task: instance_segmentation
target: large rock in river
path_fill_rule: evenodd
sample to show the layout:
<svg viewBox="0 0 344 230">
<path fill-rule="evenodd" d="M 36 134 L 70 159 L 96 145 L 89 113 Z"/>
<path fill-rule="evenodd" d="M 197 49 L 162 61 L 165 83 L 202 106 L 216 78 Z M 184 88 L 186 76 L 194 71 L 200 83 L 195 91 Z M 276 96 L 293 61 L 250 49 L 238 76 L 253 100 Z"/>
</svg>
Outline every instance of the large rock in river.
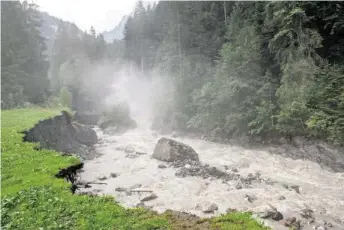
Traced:
<svg viewBox="0 0 344 230">
<path fill-rule="evenodd" d="M 62 110 L 62 115 L 57 116 L 41 121 L 29 130 L 22 132 L 26 135 L 23 138 L 24 141 L 33 142 L 38 142 L 42 148 L 52 149 L 61 152 L 69 154 L 74 154 L 78 155 L 81 159 L 90 159 L 95 156 L 92 150 L 92 146 L 98 142 L 98 138 L 94 130 L 88 127 L 71 121 L 71 116 L 66 112 Z"/>
<path fill-rule="evenodd" d="M 162 161 L 171 162 L 182 161 L 186 160 L 199 161 L 199 157 L 195 150 L 190 146 L 174 140 L 166 138 L 161 138 L 157 143 L 154 149 L 153 158 L 155 158 Z"/>
<path fill-rule="evenodd" d="M 82 144 L 87 145 L 87 146 L 96 144 L 98 142 L 98 138 L 96 132 L 92 129 L 84 125 L 74 122 L 72 124 L 74 128 L 75 132 L 75 136 L 76 140 L 80 142 Z"/>
</svg>

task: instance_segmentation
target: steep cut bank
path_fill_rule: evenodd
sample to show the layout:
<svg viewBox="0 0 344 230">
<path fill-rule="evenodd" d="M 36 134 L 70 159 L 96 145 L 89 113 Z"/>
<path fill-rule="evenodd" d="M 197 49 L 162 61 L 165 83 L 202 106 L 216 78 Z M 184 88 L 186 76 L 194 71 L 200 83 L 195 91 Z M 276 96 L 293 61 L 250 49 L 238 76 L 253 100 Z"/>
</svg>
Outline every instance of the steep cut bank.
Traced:
<svg viewBox="0 0 344 230">
<path fill-rule="evenodd" d="M 72 122 L 72 117 L 66 111 L 62 111 L 62 114 L 48 119 L 43 120 L 39 122 L 33 127 L 26 131 L 23 131 L 24 135 L 23 140 L 29 142 L 38 142 L 41 148 L 45 148 L 55 150 L 67 154 L 75 154 L 82 159 L 91 159 L 95 157 L 95 152 L 92 147 L 98 142 L 98 138 L 96 132 L 90 128 L 84 125 L 80 124 L 76 122 Z"/>
</svg>

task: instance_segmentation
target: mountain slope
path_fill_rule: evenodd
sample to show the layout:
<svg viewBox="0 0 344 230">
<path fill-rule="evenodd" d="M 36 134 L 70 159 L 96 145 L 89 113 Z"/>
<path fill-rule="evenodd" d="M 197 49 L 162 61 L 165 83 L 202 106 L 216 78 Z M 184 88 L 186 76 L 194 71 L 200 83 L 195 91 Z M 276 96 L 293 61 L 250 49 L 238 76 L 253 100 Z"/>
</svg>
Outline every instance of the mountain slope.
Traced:
<svg viewBox="0 0 344 230">
<path fill-rule="evenodd" d="M 129 16 L 125 15 L 127 16 L 123 16 L 123 17 L 118 25 L 112 30 L 111 31 L 107 31 L 103 32 L 103 34 L 104 38 L 107 43 L 112 43 L 114 39 L 118 40 L 122 40 L 124 36 L 123 32 L 124 30 L 125 25 L 129 17 Z"/>
<path fill-rule="evenodd" d="M 74 30 L 78 31 L 78 32 L 81 37 L 84 32 L 79 29 L 75 24 L 67 21 L 65 21 L 56 17 L 52 16 L 45 12 L 40 12 L 40 16 L 42 21 L 41 28 L 40 27 L 41 34 L 46 40 L 47 51 L 46 52 L 48 57 L 51 57 L 52 54 L 52 50 L 56 37 L 59 26 L 62 25 L 65 27 L 73 28 Z"/>
</svg>

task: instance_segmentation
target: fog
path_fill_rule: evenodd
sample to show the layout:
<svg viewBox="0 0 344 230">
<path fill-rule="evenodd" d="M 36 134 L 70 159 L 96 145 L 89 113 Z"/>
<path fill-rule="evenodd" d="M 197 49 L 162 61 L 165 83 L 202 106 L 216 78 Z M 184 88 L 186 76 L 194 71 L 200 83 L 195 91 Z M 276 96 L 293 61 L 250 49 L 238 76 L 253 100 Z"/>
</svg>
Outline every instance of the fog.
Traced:
<svg viewBox="0 0 344 230">
<path fill-rule="evenodd" d="M 151 128 L 155 118 L 168 113 L 174 104 L 174 85 L 173 77 L 159 75 L 157 71 L 145 72 L 142 76 L 142 71 L 133 65 L 126 63 L 117 63 L 115 67 L 110 65 L 99 65 L 89 73 L 92 78 L 87 87 L 93 88 L 93 93 L 97 93 L 94 86 L 97 86 L 98 94 L 104 93 L 102 89 L 109 89 L 101 102 L 104 109 L 123 103 L 129 106 L 131 118 L 137 122 L 137 128 L 129 130 L 122 134 L 105 134 L 102 130 L 95 128 L 100 139 L 100 143 L 95 147 L 101 157 L 86 161 L 84 171 L 81 175 L 81 180 L 90 181 L 96 181 L 101 177 L 107 177 L 106 185 L 95 185 L 87 189 L 82 189 L 78 192 L 89 192 L 101 195 L 112 195 L 126 207 L 136 207 L 145 194 L 128 194 L 115 190 L 120 187 L 128 187 L 140 185 L 142 189 L 152 190 L 158 195 L 158 199 L 145 203 L 155 211 L 161 212 L 171 209 L 178 211 L 183 211 L 206 217 L 225 213 L 227 208 L 234 208 L 241 211 L 263 212 L 272 205 L 282 212 L 285 218 L 292 217 L 302 218 L 300 213 L 307 208 L 314 210 L 317 220 L 324 220 L 334 224 L 332 229 L 341 229 L 340 220 L 344 214 L 343 194 L 344 174 L 331 172 L 308 160 L 297 160 L 271 154 L 277 151 L 276 147 L 261 149 L 247 149 L 234 145 L 216 143 L 186 136 L 175 137 L 169 133 L 165 135 L 156 134 Z M 246 188 L 236 189 L 236 181 L 224 183 L 216 179 L 203 179 L 199 177 L 190 177 L 180 178 L 176 176 L 177 169 L 171 168 L 163 169 L 157 168 L 161 162 L 151 158 L 155 145 L 161 137 L 172 138 L 192 146 L 199 153 L 202 164 L 209 164 L 227 172 L 232 168 L 239 170 L 240 175 L 246 175 L 259 173 L 265 182 L 255 183 Z M 132 159 L 122 150 L 129 146 L 133 147 L 137 152 L 147 153 L 145 155 Z M 210 215 L 204 214 L 201 210 L 213 203 L 219 205 L 219 210 Z M 277 223 L 269 220 L 264 222 L 274 229 L 288 229 Z M 284 187 L 295 185 L 300 186 L 300 194 Z M 244 200 L 247 194 L 258 200 L 250 203 Z M 312 229 L 312 225 L 308 224 L 304 221 L 304 229 Z M 111 173 L 115 173 L 119 176 L 115 178 L 108 177 Z M 284 196 L 286 200 L 280 201 L 280 196 Z"/>
<path fill-rule="evenodd" d="M 167 108 L 173 105 L 174 95 L 174 82 L 172 77 L 160 75 L 157 71 L 146 71 L 143 75 L 139 68 L 135 67 L 135 65 L 121 61 L 115 62 L 97 63 L 87 67 L 87 70 L 83 76 L 82 86 L 84 91 L 88 94 L 97 99 L 94 106 L 102 110 L 106 110 L 116 105 L 123 104 L 129 107 L 131 118 L 135 120 L 140 128 L 151 128 L 154 118 L 161 116 L 167 112 Z"/>
<path fill-rule="evenodd" d="M 125 207 L 143 206 L 161 212 L 171 209 L 195 214 L 204 217 L 218 216 L 225 213 L 228 208 L 242 212 L 251 210 L 255 215 L 262 211 L 268 211 L 266 223 L 276 229 L 285 229 L 285 223 L 277 221 L 299 220 L 304 229 L 324 230 L 329 229 L 344 229 L 344 126 L 343 118 L 344 104 L 343 90 L 344 46 L 339 39 L 344 33 L 343 21 L 339 15 L 341 4 L 273 2 L 201 1 L 139 1 L 121 4 L 97 2 L 70 8 L 66 2 L 58 5 L 36 1 L 42 7 L 26 1 L 1 1 L 2 34 L 1 53 L 1 109 L 28 113 L 31 123 L 31 108 L 49 110 L 65 110 L 75 114 L 72 119 L 64 112 L 62 128 L 53 122 L 39 122 L 39 133 L 30 129 L 38 137 L 26 139 L 51 142 L 51 149 L 77 155 L 85 165 L 77 176 L 91 187 L 76 189 L 81 193 L 113 196 Z M 65 129 L 71 134 L 71 144 L 58 136 L 66 134 Z M 141 187 L 144 192 L 130 191 L 131 186 Z M 117 15 L 113 11 L 116 7 L 125 11 Z M 41 123 L 48 126 L 48 131 L 44 133 Z M 98 15 L 93 25 L 90 15 Z M 156 196 L 145 199 L 148 191 Z M 165 160 L 176 152 L 176 159 Z M 194 159 L 186 159 L 191 150 Z M 16 145 L 17 139 L 8 144 Z M 113 20 L 118 21 L 123 18 L 117 26 Z"/>
</svg>

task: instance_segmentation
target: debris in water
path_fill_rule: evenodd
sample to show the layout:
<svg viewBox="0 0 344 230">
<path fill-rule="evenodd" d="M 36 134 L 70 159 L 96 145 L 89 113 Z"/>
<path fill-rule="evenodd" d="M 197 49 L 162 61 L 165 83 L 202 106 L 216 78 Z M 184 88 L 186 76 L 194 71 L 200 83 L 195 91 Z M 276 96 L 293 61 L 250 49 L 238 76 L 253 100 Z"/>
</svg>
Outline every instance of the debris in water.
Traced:
<svg viewBox="0 0 344 230">
<path fill-rule="evenodd" d="M 130 190 L 136 189 L 142 187 L 142 184 L 135 184 L 129 187 Z"/>
<path fill-rule="evenodd" d="M 268 205 L 272 208 L 271 209 L 266 211 L 261 214 L 260 215 L 261 218 L 265 219 L 269 218 L 268 219 L 276 220 L 274 221 L 279 221 L 283 219 L 283 215 L 278 211 L 277 210 L 276 208 L 270 205 Z"/>
<path fill-rule="evenodd" d="M 158 198 L 156 194 L 155 193 L 151 193 L 151 194 L 147 196 L 142 199 L 141 198 L 141 202 L 144 202 L 153 200 L 157 198 Z"/>
<path fill-rule="evenodd" d="M 135 151 L 135 150 L 131 145 L 127 145 L 129 146 L 125 147 L 124 152 L 127 153 L 134 153 Z"/>
<path fill-rule="evenodd" d="M 236 209 L 228 208 L 226 211 L 227 214 L 232 213 L 238 211 Z"/>
<path fill-rule="evenodd" d="M 282 184 L 282 187 L 286 188 L 284 189 L 289 189 L 288 185 L 284 184 Z"/>
<path fill-rule="evenodd" d="M 167 168 L 167 166 L 163 164 L 159 164 L 158 167 L 158 168 L 162 169 Z"/>
<path fill-rule="evenodd" d="M 232 168 L 231 171 L 237 173 L 239 170 L 236 168 Z"/>
<path fill-rule="evenodd" d="M 203 213 L 213 213 L 218 210 L 218 205 L 217 205 L 214 203 L 212 204 L 207 208 L 204 210 L 203 209 Z"/>
<path fill-rule="evenodd" d="M 282 195 L 278 197 L 278 200 L 285 200 L 286 198 Z"/>
<path fill-rule="evenodd" d="M 236 185 L 236 189 L 242 189 L 242 185 L 239 181 Z"/>
<path fill-rule="evenodd" d="M 97 178 L 102 181 L 107 179 L 107 177 L 106 176 L 102 176 Z"/>
<path fill-rule="evenodd" d="M 126 158 L 133 159 L 138 158 L 138 155 L 130 153 L 128 154 L 126 154 Z"/>
<path fill-rule="evenodd" d="M 118 177 L 118 174 L 114 173 L 110 173 L 110 175 L 113 179 L 114 178 Z"/>
<path fill-rule="evenodd" d="M 115 190 L 115 191 L 119 192 L 123 192 L 128 190 L 127 189 L 123 187 L 117 187 Z"/>
<path fill-rule="evenodd" d="M 295 217 L 291 217 L 287 218 L 284 222 L 281 222 L 285 225 L 283 226 L 289 227 L 293 229 L 298 230 L 301 228 L 301 224 L 300 223 L 301 221 L 296 219 Z"/>
<path fill-rule="evenodd" d="M 251 203 L 257 199 L 256 197 L 253 197 L 246 194 L 244 199 L 249 202 Z"/>
<path fill-rule="evenodd" d="M 299 194 L 300 194 L 299 186 L 295 185 L 290 186 L 291 190 L 292 189 Z"/>
<path fill-rule="evenodd" d="M 313 218 L 313 210 L 309 209 L 302 209 L 300 213 L 300 214 L 303 218 L 308 219 Z"/>
</svg>

